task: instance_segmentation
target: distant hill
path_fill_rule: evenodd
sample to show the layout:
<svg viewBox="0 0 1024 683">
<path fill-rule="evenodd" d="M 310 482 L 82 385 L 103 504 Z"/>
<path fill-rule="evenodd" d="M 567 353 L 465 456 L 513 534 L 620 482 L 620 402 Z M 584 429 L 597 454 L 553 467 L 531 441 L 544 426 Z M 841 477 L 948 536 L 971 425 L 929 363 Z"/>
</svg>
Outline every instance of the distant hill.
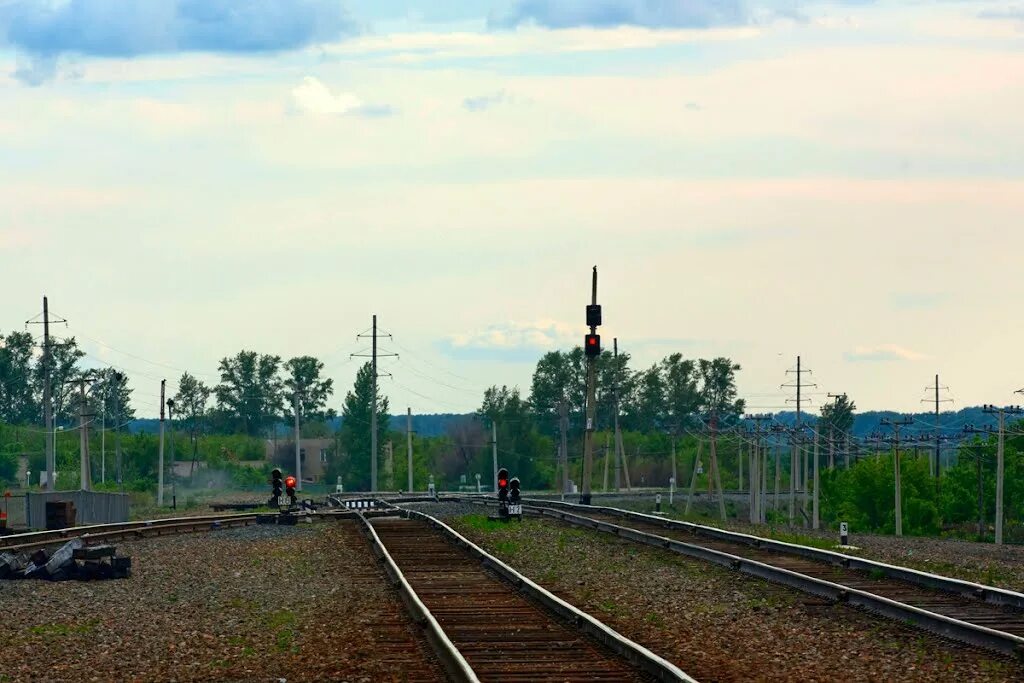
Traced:
<svg viewBox="0 0 1024 683">
<path fill-rule="evenodd" d="M 413 414 L 412 419 L 412 428 L 415 434 L 426 437 L 438 436 L 444 434 L 449 425 L 461 419 L 471 418 L 473 414 L 431 414 L 417 415 Z M 159 420 L 151 418 L 132 420 L 128 426 L 130 431 L 136 433 L 159 433 Z M 389 416 L 390 428 L 394 431 L 404 432 L 406 428 L 406 415 L 393 415 Z M 341 424 L 344 418 L 338 417 L 329 421 L 328 425 L 331 430 L 336 430 Z M 288 433 L 292 426 L 282 422 L 279 426 L 280 433 Z"/>
</svg>

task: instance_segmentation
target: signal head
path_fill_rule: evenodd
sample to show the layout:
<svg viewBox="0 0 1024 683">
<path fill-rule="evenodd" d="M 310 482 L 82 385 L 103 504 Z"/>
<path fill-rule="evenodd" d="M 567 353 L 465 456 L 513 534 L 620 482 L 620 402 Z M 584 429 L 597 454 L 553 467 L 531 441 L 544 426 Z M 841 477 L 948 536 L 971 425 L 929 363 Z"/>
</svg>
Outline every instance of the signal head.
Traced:
<svg viewBox="0 0 1024 683">
<path fill-rule="evenodd" d="M 520 498 L 520 481 L 518 477 L 515 477 L 510 480 L 509 484 L 510 492 L 510 499 L 513 503 L 517 503 Z"/>
<path fill-rule="evenodd" d="M 290 474 L 285 480 L 285 484 L 287 488 L 292 489 L 296 488 L 297 481 L 295 477 Z"/>
<path fill-rule="evenodd" d="M 275 467 L 272 471 L 272 479 L 276 480 L 280 480 L 282 477 L 282 473 L 280 469 Z"/>
<path fill-rule="evenodd" d="M 601 352 L 600 334 L 586 334 L 584 345 L 585 356 L 589 357 L 600 356 Z"/>
</svg>

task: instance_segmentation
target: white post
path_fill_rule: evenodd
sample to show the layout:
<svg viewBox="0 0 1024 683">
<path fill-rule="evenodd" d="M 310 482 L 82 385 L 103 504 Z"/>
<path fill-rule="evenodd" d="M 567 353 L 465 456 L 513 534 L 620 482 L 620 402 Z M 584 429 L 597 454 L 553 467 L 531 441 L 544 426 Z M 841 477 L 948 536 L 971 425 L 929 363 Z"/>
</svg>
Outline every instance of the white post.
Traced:
<svg viewBox="0 0 1024 683">
<path fill-rule="evenodd" d="M 300 418 L 299 414 L 300 406 L 298 387 L 296 387 L 293 403 L 294 421 L 295 455 L 296 487 L 297 491 L 302 492 L 302 486 L 300 444 Z"/>
<path fill-rule="evenodd" d="M 164 483 L 164 455 L 165 401 L 165 388 L 166 380 L 161 380 L 160 401 L 159 434 L 158 461 L 158 478 L 157 507 L 163 507 Z"/>
<path fill-rule="evenodd" d="M 669 484 L 670 482 L 669 501 L 669 506 L 671 507 L 673 503 L 673 499 L 675 483 L 675 476 L 670 477 Z"/>
<path fill-rule="evenodd" d="M 995 542 L 998 546 L 1003 544 L 1003 507 L 1004 473 L 1005 429 L 1005 411 L 1001 408 L 998 413 L 999 419 L 999 432 L 998 437 L 997 460 L 996 501 L 995 520 Z"/>
<path fill-rule="evenodd" d="M 894 478 L 895 500 L 895 509 L 894 513 L 895 519 L 895 532 L 898 537 L 902 537 L 902 516 L 901 493 L 901 475 L 898 428 L 897 426 L 894 454 Z"/>
</svg>

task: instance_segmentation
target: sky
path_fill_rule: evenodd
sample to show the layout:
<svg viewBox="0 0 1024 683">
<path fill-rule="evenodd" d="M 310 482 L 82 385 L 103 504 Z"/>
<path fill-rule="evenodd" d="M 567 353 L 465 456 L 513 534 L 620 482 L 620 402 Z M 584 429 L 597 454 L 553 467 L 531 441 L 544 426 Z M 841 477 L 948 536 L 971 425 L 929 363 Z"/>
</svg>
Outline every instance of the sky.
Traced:
<svg viewBox="0 0 1024 683">
<path fill-rule="evenodd" d="M 473 411 L 489 385 L 519 385 L 527 394 L 534 363 L 543 352 L 581 344 L 593 265 L 598 265 L 605 345 L 614 337 L 640 368 L 676 351 L 689 358 L 726 355 L 740 363 L 739 392 L 758 413 L 792 407 L 787 372 L 802 355 L 814 412 L 830 393 L 847 393 L 861 409 L 919 410 L 937 372 L 959 406 L 1022 401 L 1024 328 L 1015 313 L 1024 292 L 1024 3 L 1018 1 L 560 0 L 0 0 L 0 331 L 22 330 L 48 295 L 58 335 L 77 336 L 91 367 L 119 366 L 132 377 L 138 415 L 156 415 L 161 377 L 173 389 L 183 369 L 215 384 L 219 359 L 244 348 L 289 357 L 308 354 L 322 358 L 336 383 L 335 409 L 351 385 L 374 313 L 384 333 L 381 386 L 396 413 Z"/>
</svg>

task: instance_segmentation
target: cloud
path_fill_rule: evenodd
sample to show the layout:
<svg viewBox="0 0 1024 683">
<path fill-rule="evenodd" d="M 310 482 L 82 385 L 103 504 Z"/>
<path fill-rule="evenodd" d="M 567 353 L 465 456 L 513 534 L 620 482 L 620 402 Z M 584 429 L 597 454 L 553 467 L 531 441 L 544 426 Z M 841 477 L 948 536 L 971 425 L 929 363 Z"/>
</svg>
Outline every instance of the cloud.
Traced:
<svg viewBox="0 0 1024 683">
<path fill-rule="evenodd" d="M 543 319 L 538 321 L 497 323 L 475 331 L 450 335 L 440 342 L 440 349 L 449 355 L 466 359 L 500 358 L 507 360 L 535 360 L 539 352 L 580 345 L 582 332 L 576 327 L 560 321 Z"/>
<path fill-rule="evenodd" d="M 478 112 L 486 110 L 503 103 L 510 101 L 504 90 L 501 90 L 496 92 L 463 99 L 463 106 L 467 111 L 474 112 Z"/>
<path fill-rule="evenodd" d="M 893 344 L 882 344 L 873 346 L 857 346 L 853 351 L 845 352 L 844 357 L 846 361 L 853 362 L 900 361 L 916 361 L 926 359 L 927 355 Z"/>
<path fill-rule="evenodd" d="M 891 296 L 892 303 L 895 308 L 903 310 L 914 310 L 931 309 L 939 306 L 950 299 L 950 294 L 943 292 L 905 292 L 901 293 L 896 293 Z"/>
<path fill-rule="evenodd" d="M 653 28 L 707 28 L 750 24 L 754 16 L 744 0 L 517 0 L 507 11 L 492 13 L 487 22 L 491 28 L 514 28 L 521 25 L 530 24 L 558 29 L 584 26 L 600 28 L 629 25 Z"/>
<path fill-rule="evenodd" d="M 364 104 L 360 98 L 353 93 L 347 92 L 332 93 L 328 87 L 317 78 L 307 75 L 301 84 L 292 90 L 293 105 L 297 112 L 318 115 L 352 115 L 367 118 L 382 118 L 395 115 L 398 111 L 388 104 Z"/>
<path fill-rule="evenodd" d="M 14 0 L 0 6 L 0 45 L 5 44 L 29 56 L 39 66 L 19 69 L 13 75 L 24 83 L 38 82 L 47 76 L 46 68 L 55 58 L 68 54 L 97 57 L 129 57 L 148 54 L 188 52 L 239 53 L 265 53 L 295 49 L 356 34 L 359 29 L 338 0 L 60 0 L 45 2 L 34 0 Z"/>
</svg>

